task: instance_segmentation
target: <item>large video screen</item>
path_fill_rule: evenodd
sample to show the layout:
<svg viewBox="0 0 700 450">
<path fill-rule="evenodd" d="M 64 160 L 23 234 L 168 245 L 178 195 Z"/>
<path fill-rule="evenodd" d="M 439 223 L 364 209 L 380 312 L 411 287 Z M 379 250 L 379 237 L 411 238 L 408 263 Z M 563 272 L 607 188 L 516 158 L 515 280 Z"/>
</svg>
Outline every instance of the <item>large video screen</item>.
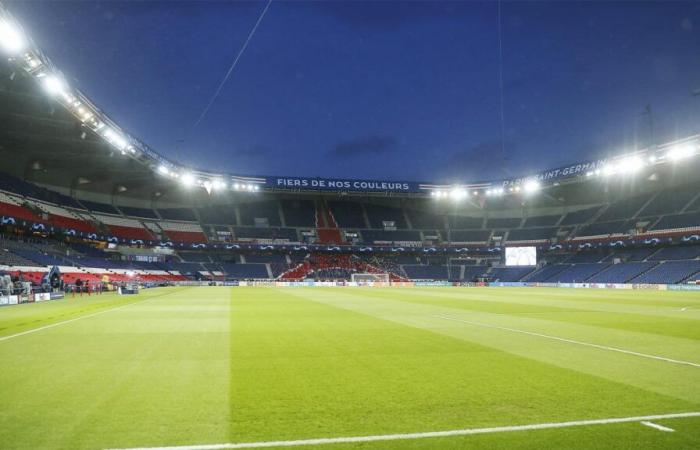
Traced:
<svg viewBox="0 0 700 450">
<path fill-rule="evenodd" d="M 505 252 L 506 266 L 533 266 L 537 264 L 536 247 L 506 247 Z"/>
</svg>

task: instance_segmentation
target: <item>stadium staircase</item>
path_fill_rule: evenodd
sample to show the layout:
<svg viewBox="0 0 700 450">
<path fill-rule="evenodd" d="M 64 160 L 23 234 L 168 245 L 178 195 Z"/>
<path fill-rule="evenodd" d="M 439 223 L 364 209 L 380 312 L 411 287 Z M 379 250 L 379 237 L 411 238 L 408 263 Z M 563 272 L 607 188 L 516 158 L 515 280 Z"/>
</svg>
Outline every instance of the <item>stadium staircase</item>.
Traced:
<svg viewBox="0 0 700 450">
<path fill-rule="evenodd" d="M 316 227 L 318 242 L 324 244 L 338 244 L 342 243 L 342 236 L 334 217 L 324 199 L 316 202 Z"/>
</svg>

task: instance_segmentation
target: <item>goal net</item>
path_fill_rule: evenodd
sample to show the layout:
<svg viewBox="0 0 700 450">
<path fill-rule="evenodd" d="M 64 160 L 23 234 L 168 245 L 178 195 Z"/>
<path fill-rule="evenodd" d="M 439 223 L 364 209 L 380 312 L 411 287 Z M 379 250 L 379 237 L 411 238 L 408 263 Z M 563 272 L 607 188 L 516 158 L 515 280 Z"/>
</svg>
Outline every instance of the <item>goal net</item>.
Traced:
<svg viewBox="0 0 700 450">
<path fill-rule="evenodd" d="M 388 284 L 390 280 L 389 273 L 353 273 L 351 276 L 351 281 L 361 285 L 380 283 L 384 283 Z"/>
</svg>

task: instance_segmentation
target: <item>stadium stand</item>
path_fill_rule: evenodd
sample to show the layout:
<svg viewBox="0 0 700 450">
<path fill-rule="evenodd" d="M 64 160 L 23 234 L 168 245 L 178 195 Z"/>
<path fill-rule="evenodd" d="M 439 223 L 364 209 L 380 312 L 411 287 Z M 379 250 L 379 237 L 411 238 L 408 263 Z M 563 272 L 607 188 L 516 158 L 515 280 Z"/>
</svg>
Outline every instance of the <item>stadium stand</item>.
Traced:
<svg viewBox="0 0 700 450">
<path fill-rule="evenodd" d="M 158 209 L 157 211 L 161 218 L 166 220 L 183 221 L 189 221 L 193 222 L 198 221 L 196 217 L 193 210 L 188 208 L 169 208 L 165 209 Z"/>
</svg>

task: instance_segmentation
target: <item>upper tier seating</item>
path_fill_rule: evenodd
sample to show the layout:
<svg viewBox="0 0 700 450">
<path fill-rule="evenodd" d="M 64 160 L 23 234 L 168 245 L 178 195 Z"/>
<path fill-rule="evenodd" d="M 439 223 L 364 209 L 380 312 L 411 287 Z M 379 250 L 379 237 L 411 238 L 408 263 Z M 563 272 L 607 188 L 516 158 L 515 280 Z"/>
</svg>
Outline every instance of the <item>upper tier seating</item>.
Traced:
<svg viewBox="0 0 700 450">
<path fill-rule="evenodd" d="M 147 240 L 152 240 L 156 237 L 138 221 L 133 219 L 111 216 L 94 214 L 95 218 L 104 224 L 108 226 L 110 233 L 117 237 L 124 239 Z"/>
<path fill-rule="evenodd" d="M 154 219 L 158 219 L 158 217 L 155 212 L 155 211 L 149 208 L 141 208 L 135 207 L 119 206 L 119 210 L 120 209 L 124 215 L 133 217 Z"/>
<path fill-rule="evenodd" d="M 553 226 L 557 223 L 561 216 L 562 215 L 547 215 L 545 216 L 538 216 L 528 217 L 525 221 L 524 227 L 526 228 L 530 227 Z"/>
<path fill-rule="evenodd" d="M 652 194 L 643 194 L 633 197 L 627 198 L 611 203 L 603 213 L 597 220 L 597 222 L 605 222 L 617 220 L 628 219 L 634 216 L 639 210 L 649 199 Z"/>
<path fill-rule="evenodd" d="M 694 198 L 698 191 L 698 186 L 686 186 L 679 188 L 669 189 L 659 192 L 655 198 L 640 212 L 639 217 L 655 216 L 679 212 Z"/>
<path fill-rule="evenodd" d="M 450 230 L 450 241 L 453 242 L 486 242 L 489 238 L 491 234 L 491 230 Z"/>
<path fill-rule="evenodd" d="M 307 200 L 282 200 L 281 202 L 282 210 L 284 215 L 286 226 L 291 227 L 307 227 L 312 228 L 316 226 L 315 215 L 315 206 L 313 201 Z"/>
<path fill-rule="evenodd" d="M 95 202 L 85 200 L 81 200 L 81 202 L 85 208 L 80 209 L 86 209 L 92 212 L 112 214 L 115 215 L 120 215 L 119 211 L 111 205 Z"/>
<path fill-rule="evenodd" d="M 245 225 L 252 226 L 256 224 L 255 221 L 256 218 L 266 219 L 269 226 L 281 226 L 279 207 L 279 203 L 275 200 L 264 200 L 248 203 L 243 203 L 239 205 L 239 210 L 242 224 Z"/>
<path fill-rule="evenodd" d="M 456 216 L 452 215 L 448 217 L 448 224 L 451 229 L 483 229 L 484 218 L 480 217 Z"/>
<path fill-rule="evenodd" d="M 611 253 L 602 260 L 605 261 L 613 261 L 616 257 L 626 261 L 643 261 L 649 257 L 659 249 L 655 247 L 648 247 L 646 248 L 642 248 L 622 249 Z"/>
<path fill-rule="evenodd" d="M 166 209 L 157 209 L 158 213 L 162 218 L 166 220 L 187 221 L 195 222 L 197 219 L 195 215 L 193 210 L 189 208 L 168 208 Z"/>
<path fill-rule="evenodd" d="M 234 206 L 221 205 L 219 206 L 204 207 L 197 209 L 202 222 L 206 224 L 219 224 L 223 225 L 232 224 L 236 225 L 236 216 Z"/>
<path fill-rule="evenodd" d="M 236 227 L 234 230 L 236 238 L 243 240 L 250 240 L 254 239 L 261 240 L 274 240 L 272 239 L 287 240 L 293 242 L 298 242 L 298 239 L 296 230 L 291 228 L 267 228 L 245 227 Z"/>
<path fill-rule="evenodd" d="M 600 236 L 614 234 L 626 233 L 635 227 L 636 220 L 619 220 L 615 221 L 598 223 L 598 222 L 585 225 L 580 228 L 577 233 L 578 236 Z"/>
<path fill-rule="evenodd" d="M 417 242 L 421 241 L 420 232 L 416 230 L 398 230 L 394 231 L 376 230 L 362 230 L 363 241 L 368 243 L 381 241 L 388 242 L 401 242 L 406 241 Z"/>
<path fill-rule="evenodd" d="M 690 212 L 688 213 L 663 216 L 656 224 L 652 226 L 652 230 L 664 230 L 690 228 L 700 228 L 700 212 Z"/>
<path fill-rule="evenodd" d="M 515 228 L 520 225 L 521 219 L 519 218 L 488 218 L 486 224 L 486 228 L 497 228 L 502 229 Z"/>
<path fill-rule="evenodd" d="M 58 205 L 76 208 L 85 209 L 71 197 L 70 197 L 25 181 L 5 173 L 0 173 L 0 190 L 11 192 L 24 196 L 29 197 Z"/>
<path fill-rule="evenodd" d="M 444 216 L 431 212 L 429 203 L 424 202 L 421 204 L 412 205 L 417 209 L 406 209 L 406 213 L 414 229 L 445 229 L 445 223 Z"/>
<path fill-rule="evenodd" d="M 508 241 L 524 241 L 547 240 L 552 238 L 556 236 L 557 228 L 555 227 L 547 227 L 549 228 L 518 229 L 514 229 L 509 232 L 508 237 Z"/>
<path fill-rule="evenodd" d="M 329 207 L 338 226 L 342 228 L 366 228 L 367 226 L 364 217 L 362 206 L 361 204 L 355 202 L 337 201 L 328 202 Z"/>
<path fill-rule="evenodd" d="M 200 243 L 204 243 L 207 241 L 202 229 L 198 223 L 190 222 L 176 222 L 160 221 L 159 225 L 163 230 L 167 237 L 176 242 Z"/>
<path fill-rule="evenodd" d="M 596 206 L 591 208 L 587 208 L 567 213 L 564 217 L 560 223 L 560 225 L 573 225 L 582 224 L 592 219 L 596 213 L 600 210 L 600 206 Z"/>
<path fill-rule="evenodd" d="M 372 204 L 366 204 L 365 208 L 371 227 L 379 229 L 384 228 L 383 221 L 393 221 L 396 227 L 405 229 L 407 226 L 402 209 L 397 208 Z"/>
</svg>

